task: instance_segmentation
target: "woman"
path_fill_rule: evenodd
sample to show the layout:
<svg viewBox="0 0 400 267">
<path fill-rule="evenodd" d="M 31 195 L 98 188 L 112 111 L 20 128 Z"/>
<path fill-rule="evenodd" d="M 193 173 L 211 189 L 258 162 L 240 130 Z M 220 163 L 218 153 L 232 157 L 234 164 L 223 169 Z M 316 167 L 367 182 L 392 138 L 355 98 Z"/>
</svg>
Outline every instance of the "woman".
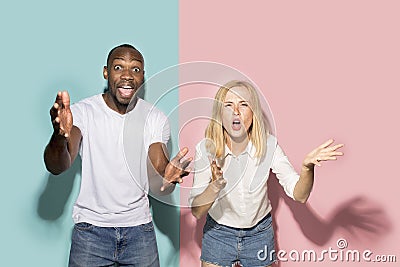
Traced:
<svg viewBox="0 0 400 267">
<path fill-rule="evenodd" d="M 274 246 L 274 232 L 272 226 L 271 207 L 267 194 L 267 181 L 270 170 L 275 173 L 287 195 L 299 202 L 305 203 L 309 196 L 313 185 L 315 165 L 320 166 L 322 161 L 334 160 L 344 154 L 338 150 L 344 144 L 332 145 L 334 140 L 329 140 L 306 155 L 302 165 L 300 175 L 295 171 L 273 135 L 269 134 L 256 90 L 250 83 L 243 81 L 231 81 L 220 88 L 215 97 L 212 114 L 212 118 L 206 130 L 206 142 L 199 143 L 196 147 L 196 152 L 194 182 L 190 200 L 192 208 L 192 214 L 199 219 L 208 212 L 203 234 L 201 260 L 203 266 L 232 266 L 240 261 L 243 266 L 269 266 L 275 261 Z"/>
</svg>

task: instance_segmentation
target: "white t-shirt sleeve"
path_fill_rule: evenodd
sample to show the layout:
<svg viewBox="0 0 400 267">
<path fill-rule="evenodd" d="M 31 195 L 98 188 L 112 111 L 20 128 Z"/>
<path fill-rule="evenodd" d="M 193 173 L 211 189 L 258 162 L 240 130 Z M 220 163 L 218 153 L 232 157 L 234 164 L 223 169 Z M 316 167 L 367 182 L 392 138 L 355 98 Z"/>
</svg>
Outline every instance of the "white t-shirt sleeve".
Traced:
<svg viewBox="0 0 400 267">
<path fill-rule="evenodd" d="M 150 138 L 149 140 L 150 144 L 161 142 L 165 144 L 167 144 L 169 140 L 170 136 L 170 127 L 168 119 L 164 114 L 164 113 L 156 109 L 154 109 L 150 112 L 149 119 L 150 117 L 149 123 L 148 125 L 150 129 L 149 134 L 150 134 Z"/>
<path fill-rule="evenodd" d="M 290 197 L 294 199 L 293 192 L 294 194 L 294 189 L 296 184 L 299 179 L 299 174 L 295 170 L 289 161 L 288 157 L 286 156 L 284 152 L 278 144 L 277 146 L 274 155 L 272 166 L 272 172 L 275 173 L 278 179 L 286 194 Z"/>
<path fill-rule="evenodd" d="M 85 115 L 86 114 L 85 110 L 85 106 L 83 103 L 79 102 L 74 104 L 70 107 L 73 117 L 73 125 L 79 128 L 82 134 L 86 131 Z"/>
</svg>

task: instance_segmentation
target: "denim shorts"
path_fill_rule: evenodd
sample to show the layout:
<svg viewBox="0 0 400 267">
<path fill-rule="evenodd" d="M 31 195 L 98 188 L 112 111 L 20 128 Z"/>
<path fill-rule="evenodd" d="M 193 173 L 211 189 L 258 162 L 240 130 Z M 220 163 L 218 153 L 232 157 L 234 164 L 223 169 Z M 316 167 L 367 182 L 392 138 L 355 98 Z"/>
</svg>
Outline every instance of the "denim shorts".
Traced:
<svg viewBox="0 0 400 267">
<path fill-rule="evenodd" d="M 75 224 L 72 235 L 72 241 L 69 262 L 69 267 L 81 267 L 114 266 L 115 262 L 123 266 L 159 267 L 159 260 L 154 227 L 152 222 L 132 227 L 99 227 L 85 222 Z"/>
<path fill-rule="evenodd" d="M 273 263 L 276 259 L 274 244 L 274 232 L 272 224 L 272 217 L 268 213 L 256 226 L 249 228 L 235 228 L 222 225 L 218 223 L 208 215 L 203 229 L 202 250 L 200 259 L 205 262 L 220 266 L 233 266 L 231 265 L 239 260 L 243 267 L 248 267 L 267 266 Z"/>
</svg>

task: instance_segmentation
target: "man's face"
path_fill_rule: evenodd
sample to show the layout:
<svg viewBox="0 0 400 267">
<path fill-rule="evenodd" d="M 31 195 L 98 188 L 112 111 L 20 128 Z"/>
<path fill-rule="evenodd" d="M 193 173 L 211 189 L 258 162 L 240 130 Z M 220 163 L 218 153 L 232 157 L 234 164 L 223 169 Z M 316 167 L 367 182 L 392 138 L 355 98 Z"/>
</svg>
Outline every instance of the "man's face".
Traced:
<svg viewBox="0 0 400 267">
<path fill-rule="evenodd" d="M 139 51 L 126 47 L 120 47 L 113 51 L 107 63 L 108 67 L 104 67 L 103 74 L 104 78 L 108 80 L 108 88 L 111 95 L 119 104 L 128 105 L 130 101 L 144 81 L 144 60 Z"/>
</svg>

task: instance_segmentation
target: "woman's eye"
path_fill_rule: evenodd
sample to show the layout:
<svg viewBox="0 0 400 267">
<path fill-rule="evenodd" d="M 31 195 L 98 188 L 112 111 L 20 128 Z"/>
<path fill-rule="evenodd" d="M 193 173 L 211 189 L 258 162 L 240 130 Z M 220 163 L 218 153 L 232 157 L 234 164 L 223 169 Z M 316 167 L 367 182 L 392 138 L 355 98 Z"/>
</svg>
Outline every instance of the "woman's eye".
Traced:
<svg viewBox="0 0 400 267">
<path fill-rule="evenodd" d="M 140 72 L 140 68 L 138 67 L 134 67 L 133 70 L 135 72 Z"/>
</svg>

